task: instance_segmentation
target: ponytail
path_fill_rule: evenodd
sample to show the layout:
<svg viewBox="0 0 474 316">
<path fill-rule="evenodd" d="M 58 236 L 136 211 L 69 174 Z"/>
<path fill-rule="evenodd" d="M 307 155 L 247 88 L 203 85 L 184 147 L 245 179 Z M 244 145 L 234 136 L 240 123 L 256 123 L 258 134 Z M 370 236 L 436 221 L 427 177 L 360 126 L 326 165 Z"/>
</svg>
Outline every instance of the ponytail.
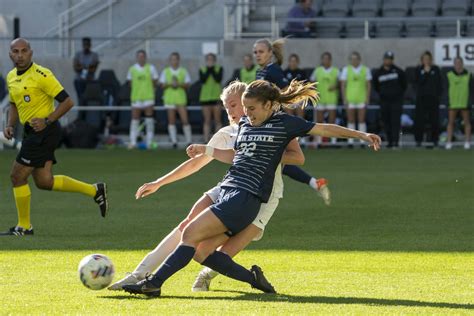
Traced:
<svg viewBox="0 0 474 316">
<path fill-rule="evenodd" d="M 306 107 L 309 103 L 315 105 L 319 99 L 319 95 L 316 89 L 316 83 L 305 82 L 303 81 L 292 80 L 289 86 L 282 91 L 275 85 L 263 80 L 257 80 L 248 85 L 243 95 L 243 98 L 248 98 L 255 99 L 263 103 L 270 101 L 274 110 L 279 109 L 281 105 L 286 108 L 294 108 L 296 104 L 301 104 L 302 108 Z"/>
</svg>

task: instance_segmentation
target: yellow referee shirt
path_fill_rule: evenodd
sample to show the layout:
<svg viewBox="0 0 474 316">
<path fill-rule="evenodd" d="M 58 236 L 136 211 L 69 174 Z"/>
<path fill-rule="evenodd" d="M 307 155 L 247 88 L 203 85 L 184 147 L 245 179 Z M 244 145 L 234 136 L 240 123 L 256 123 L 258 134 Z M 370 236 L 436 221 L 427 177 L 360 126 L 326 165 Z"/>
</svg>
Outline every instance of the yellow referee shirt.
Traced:
<svg viewBox="0 0 474 316">
<path fill-rule="evenodd" d="M 7 78 L 7 82 L 9 93 L 10 102 L 15 104 L 18 111 L 19 117 L 21 124 L 28 122 L 33 118 L 47 118 L 54 110 L 54 99 L 64 88 L 55 77 L 53 73 L 49 69 L 33 63 L 29 69 L 20 75 L 17 74 L 17 69 L 15 68 L 8 73 Z"/>
</svg>

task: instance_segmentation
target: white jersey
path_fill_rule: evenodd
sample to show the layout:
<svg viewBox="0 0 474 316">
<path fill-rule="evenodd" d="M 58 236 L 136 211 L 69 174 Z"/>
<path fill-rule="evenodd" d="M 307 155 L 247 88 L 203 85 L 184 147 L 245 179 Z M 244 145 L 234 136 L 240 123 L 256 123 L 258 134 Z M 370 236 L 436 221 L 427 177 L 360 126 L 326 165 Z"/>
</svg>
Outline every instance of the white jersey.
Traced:
<svg viewBox="0 0 474 316">
<path fill-rule="evenodd" d="M 220 149 L 234 149 L 234 145 L 236 141 L 237 137 L 238 129 L 238 125 L 233 124 L 222 128 L 217 132 L 216 132 L 208 143 L 209 146 Z M 284 185 L 283 182 L 281 168 L 281 163 L 277 169 L 275 175 L 272 192 L 271 194 L 271 198 L 282 198 L 283 196 Z"/>
</svg>

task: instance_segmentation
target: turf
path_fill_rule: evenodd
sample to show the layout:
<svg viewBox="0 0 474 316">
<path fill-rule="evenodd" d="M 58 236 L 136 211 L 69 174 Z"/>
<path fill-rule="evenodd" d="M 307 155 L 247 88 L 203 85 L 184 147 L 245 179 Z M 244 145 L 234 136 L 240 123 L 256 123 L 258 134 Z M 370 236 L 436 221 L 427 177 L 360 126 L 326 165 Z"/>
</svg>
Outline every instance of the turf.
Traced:
<svg viewBox="0 0 474 316">
<path fill-rule="evenodd" d="M 226 166 L 215 162 L 195 176 L 164 188 L 149 198 L 135 202 L 133 194 L 139 185 L 162 174 L 186 158 L 182 151 L 60 151 L 56 153 L 60 162 L 55 168 L 56 174 L 65 174 L 90 182 L 105 180 L 109 185 L 111 211 L 107 219 L 102 219 L 92 200 L 81 195 L 39 191 L 32 185 L 32 219 L 36 234 L 33 238 L 0 238 L 0 314 L 148 314 L 154 312 L 162 314 L 377 314 L 474 314 L 474 151 L 417 150 L 370 152 L 366 150 L 333 150 L 307 151 L 305 169 L 317 176 L 328 178 L 333 192 L 333 205 L 329 208 L 307 187 L 285 178 L 285 195 L 262 240 L 253 244 L 236 258 L 247 267 L 258 262 L 280 294 L 276 295 L 261 294 L 244 284 L 222 277 L 215 280 L 211 292 L 195 294 L 189 290 L 200 265 L 193 263 L 164 284 L 162 298 L 151 300 L 108 291 L 91 291 L 82 286 L 77 276 L 77 264 L 84 255 L 97 252 L 107 254 L 116 265 L 116 278 L 133 269 L 143 256 L 186 215 L 187 211 L 201 193 L 216 183 L 225 172 Z M 8 174 L 15 153 L 11 151 L 0 152 L 0 230 L 16 224 L 16 215 Z"/>
</svg>

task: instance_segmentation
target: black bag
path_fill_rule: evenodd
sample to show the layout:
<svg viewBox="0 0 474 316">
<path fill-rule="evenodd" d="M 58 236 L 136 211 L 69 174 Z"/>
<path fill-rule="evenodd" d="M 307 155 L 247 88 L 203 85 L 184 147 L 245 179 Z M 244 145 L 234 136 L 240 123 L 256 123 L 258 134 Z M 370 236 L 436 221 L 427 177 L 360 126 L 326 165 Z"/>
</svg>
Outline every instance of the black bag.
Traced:
<svg viewBox="0 0 474 316">
<path fill-rule="evenodd" d="M 78 119 L 73 122 L 64 128 L 64 145 L 69 148 L 96 148 L 99 140 L 99 136 L 98 129 L 94 126 L 89 124 L 82 120 Z"/>
</svg>

